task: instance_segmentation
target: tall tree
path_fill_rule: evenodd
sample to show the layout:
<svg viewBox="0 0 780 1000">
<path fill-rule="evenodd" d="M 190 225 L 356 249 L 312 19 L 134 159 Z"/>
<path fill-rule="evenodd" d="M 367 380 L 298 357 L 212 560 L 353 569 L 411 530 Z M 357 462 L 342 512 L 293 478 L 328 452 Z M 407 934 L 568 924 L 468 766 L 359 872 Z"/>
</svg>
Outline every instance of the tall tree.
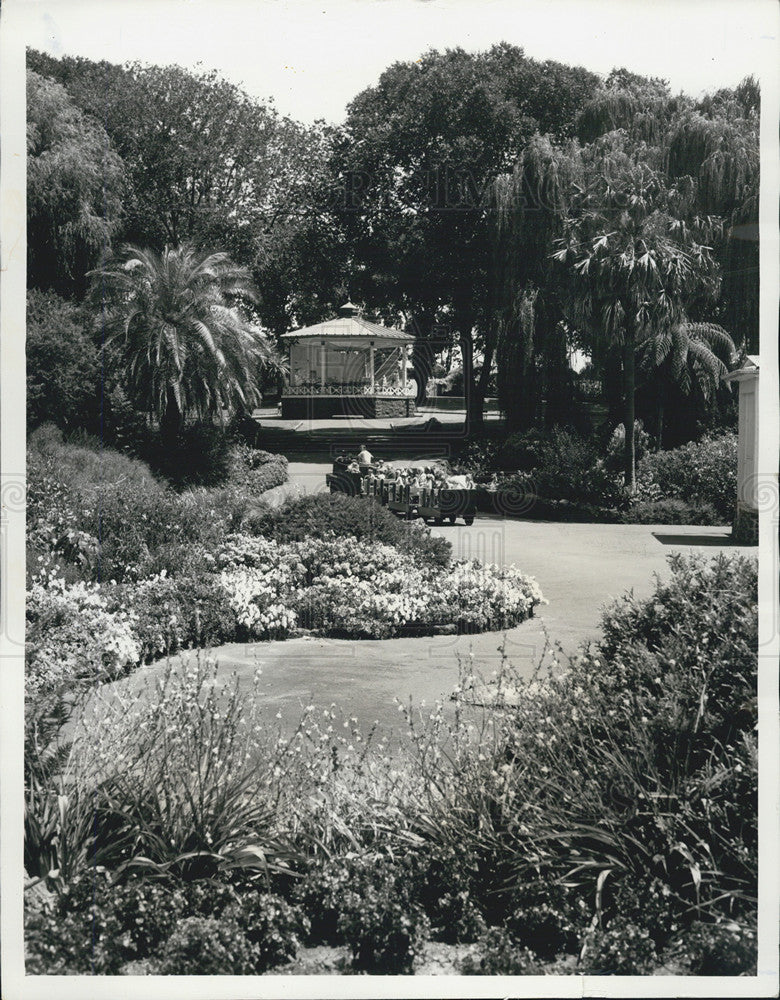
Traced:
<svg viewBox="0 0 780 1000">
<path fill-rule="evenodd" d="M 691 302 L 708 296 L 712 301 L 717 291 L 717 270 L 706 240 L 708 232 L 678 216 L 686 197 L 673 186 L 667 186 L 663 175 L 651 166 L 642 149 L 627 150 L 624 135 L 614 132 L 588 147 L 585 159 L 586 185 L 573 201 L 555 259 L 565 267 L 569 280 L 569 311 L 572 321 L 610 349 L 620 351 L 622 361 L 625 439 L 625 484 L 630 491 L 634 486 L 635 354 L 643 339 L 683 321 Z"/>
<path fill-rule="evenodd" d="M 680 115 L 672 125 L 668 135 L 668 169 L 671 179 L 690 178 L 700 215 L 719 215 L 725 222 L 722 232 L 714 243 L 714 252 L 721 266 L 723 279 L 715 316 L 723 326 L 738 333 L 742 344 L 749 351 L 758 352 L 759 308 L 759 245 L 758 204 L 760 173 L 760 144 L 759 137 L 760 99 L 757 82 L 749 76 L 734 90 L 722 90 Z"/>
<path fill-rule="evenodd" d="M 567 422 L 569 415 L 567 404 L 568 355 L 557 269 L 551 259 L 554 240 L 562 235 L 567 208 L 582 173 L 579 145 L 575 142 L 555 143 L 547 136 L 536 135 L 528 142 L 510 174 L 498 176 L 493 187 L 495 244 L 492 268 L 494 278 L 491 307 L 492 324 L 497 333 L 498 380 L 502 404 L 510 429 L 526 429 L 541 419 L 540 400 L 545 395 L 547 404 L 544 416 L 549 424 Z"/>
<path fill-rule="evenodd" d="M 124 191 L 124 167 L 107 134 L 97 121 L 81 111 L 58 83 L 27 71 L 27 212 L 28 286 L 42 289 L 49 289 L 70 297 L 81 297 L 85 290 L 85 273 L 110 247 L 111 240 L 120 225 L 122 199 Z"/>
<path fill-rule="evenodd" d="M 429 52 L 415 62 L 395 64 L 381 75 L 379 83 L 360 94 L 349 107 L 343 141 L 337 147 L 334 161 L 342 186 L 345 223 L 356 261 L 364 266 L 364 293 L 369 305 L 397 310 L 413 318 L 416 330 L 423 339 L 446 322 L 460 343 L 471 426 L 480 426 L 484 390 L 496 344 L 485 316 L 492 247 L 490 231 L 490 183 L 507 169 L 525 142 L 540 127 L 563 134 L 570 130 L 577 111 L 597 85 L 597 78 L 584 70 L 533 62 L 514 46 L 503 44 L 473 55 L 460 49 Z M 481 349 L 484 380 L 475 380 L 474 352 Z"/>
<path fill-rule="evenodd" d="M 128 391 L 138 407 L 157 417 L 165 447 L 175 449 L 179 432 L 186 418 L 222 417 L 225 410 L 233 412 L 251 407 L 258 398 L 258 376 L 263 367 L 279 369 L 283 366 L 275 350 L 242 311 L 242 304 L 253 303 L 257 297 L 248 272 L 232 263 L 225 253 L 201 254 L 189 247 L 166 248 L 159 254 L 130 246 L 93 276 L 95 301 L 103 308 L 99 319 L 109 349 L 115 348 Z"/>
<path fill-rule="evenodd" d="M 271 105 L 258 101 L 214 72 L 191 72 L 176 66 L 117 65 L 70 57 L 58 60 L 31 51 L 30 64 L 61 82 L 83 113 L 98 117 L 125 164 L 128 178 L 124 201 L 124 219 L 118 239 L 158 251 L 185 241 L 202 248 L 222 247 L 234 260 L 252 269 L 262 296 L 258 306 L 265 324 L 279 333 L 287 329 L 297 311 L 317 297 L 317 281 L 329 281 L 329 246 L 322 222 L 328 215 L 326 176 L 332 130 L 321 123 L 306 127 L 279 114 Z"/>
</svg>

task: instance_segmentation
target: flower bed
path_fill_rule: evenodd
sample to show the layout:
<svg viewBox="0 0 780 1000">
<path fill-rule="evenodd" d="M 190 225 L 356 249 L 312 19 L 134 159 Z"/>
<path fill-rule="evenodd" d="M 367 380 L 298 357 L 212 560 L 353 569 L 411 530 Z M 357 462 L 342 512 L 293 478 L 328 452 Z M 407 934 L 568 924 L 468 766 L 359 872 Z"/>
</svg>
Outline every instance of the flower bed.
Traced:
<svg viewBox="0 0 780 1000">
<path fill-rule="evenodd" d="M 392 546 L 376 543 L 369 546 L 347 538 L 308 539 L 302 542 L 277 543 L 249 536 L 231 536 L 218 560 L 223 569 L 221 580 L 240 623 L 253 638 L 280 637 L 301 626 L 324 634 L 381 639 L 398 634 L 406 628 L 453 624 L 462 631 L 484 631 L 513 627 L 532 615 L 543 598 L 536 582 L 513 568 L 503 569 L 473 561 L 457 563 L 450 568 L 424 567 Z"/>
</svg>

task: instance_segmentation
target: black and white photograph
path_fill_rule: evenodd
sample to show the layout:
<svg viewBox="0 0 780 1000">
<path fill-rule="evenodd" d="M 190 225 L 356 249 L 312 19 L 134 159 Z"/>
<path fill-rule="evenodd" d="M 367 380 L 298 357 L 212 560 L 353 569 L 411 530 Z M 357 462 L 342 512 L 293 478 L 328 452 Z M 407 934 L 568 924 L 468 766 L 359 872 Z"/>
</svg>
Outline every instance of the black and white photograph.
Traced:
<svg viewBox="0 0 780 1000">
<path fill-rule="evenodd" d="M 0 648 L 3 714 L 2 951 L 7 1000 L 62 997 L 778 996 L 778 444 L 778 151 L 780 8 L 769 2 L 594 0 L 114 0 L 7 0 L 0 15 L 2 151 Z"/>
</svg>

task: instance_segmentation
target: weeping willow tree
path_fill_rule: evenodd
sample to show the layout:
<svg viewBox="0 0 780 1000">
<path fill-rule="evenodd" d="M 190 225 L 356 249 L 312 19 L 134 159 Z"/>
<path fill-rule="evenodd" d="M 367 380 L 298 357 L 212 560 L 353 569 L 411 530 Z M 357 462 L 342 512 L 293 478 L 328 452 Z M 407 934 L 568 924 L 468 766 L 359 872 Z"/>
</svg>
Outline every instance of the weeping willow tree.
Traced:
<svg viewBox="0 0 780 1000">
<path fill-rule="evenodd" d="M 636 359 L 627 357 L 622 338 L 627 335 L 637 349 L 649 335 L 679 335 L 692 322 L 717 323 L 733 332 L 741 346 L 756 349 L 758 326 L 758 273 L 759 91 L 751 77 L 734 90 L 724 90 L 698 102 L 682 95 L 672 96 L 665 81 L 649 79 L 618 69 L 579 111 L 574 128 L 579 140 L 563 147 L 538 134 L 528 144 L 511 173 L 499 177 L 492 188 L 495 205 L 494 306 L 500 393 L 511 428 L 538 422 L 538 396 L 562 398 L 566 359 L 560 320 L 568 321 L 581 345 L 622 383 L 614 387 L 624 409 L 626 369 L 635 367 Z M 641 294 L 643 268 L 650 297 L 643 308 L 653 322 L 625 331 L 631 295 L 616 292 L 620 282 L 635 283 L 635 295 Z M 585 239 L 584 247 L 570 246 L 564 257 L 574 270 L 550 268 L 554 241 L 563 239 L 565 230 L 570 239 Z M 660 363 L 647 372 L 649 378 L 668 381 L 672 373 Z M 707 345 L 693 337 L 691 359 Z M 603 313 L 613 281 L 611 312 Z M 632 228 L 634 239 L 646 241 L 628 245 Z M 712 281 L 719 264 L 720 282 Z"/>
<path fill-rule="evenodd" d="M 496 353 L 499 395 L 509 430 L 527 429 L 540 419 L 540 399 L 547 398 L 545 417 L 548 424 L 567 420 L 568 356 L 566 339 L 561 323 L 563 315 L 556 273 L 550 262 L 554 240 L 561 235 L 567 204 L 581 177 L 578 143 L 555 144 L 547 136 L 536 135 L 531 139 L 511 174 L 500 175 L 493 184 L 492 195 L 495 218 L 493 258 L 493 286 L 491 318 L 496 334 Z"/>
<path fill-rule="evenodd" d="M 642 142 L 651 147 L 661 147 L 675 116 L 692 103 L 685 95 L 672 96 L 666 81 L 655 78 L 645 78 L 625 70 L 614 70 L 579 112 L 575 124 L 576 133 L 582 143 L 589 143 L 611 132 L 622 130 L 635 142 Z"/>
<path fill-rule="evenodd" d="M 758 206 L 760 171 L 760 151 L 759 128 L 760 98 L 757 81 L 749 77 L 733 91 L 722 91 L 679 116 L 670 130 L 667 147 L 667 171 L 672 180 L 690 178 L 691 198 L 700 216 L 720 216 L 724 222 L 722 232 L 714 244 L 714 252 L 723 272 L 717 317 L 726 328 L 735 331 L 741 346 L 748 352 L 758 352 L 759 306 L 759 245 Z"/>
</svg>

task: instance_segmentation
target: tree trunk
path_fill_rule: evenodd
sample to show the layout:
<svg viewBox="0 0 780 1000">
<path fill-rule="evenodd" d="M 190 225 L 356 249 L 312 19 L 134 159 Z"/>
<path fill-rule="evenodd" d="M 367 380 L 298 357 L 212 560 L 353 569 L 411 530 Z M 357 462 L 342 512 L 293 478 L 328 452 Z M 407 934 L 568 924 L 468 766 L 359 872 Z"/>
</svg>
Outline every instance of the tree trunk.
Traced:
<svg viewBox="0 0 780 1000">
<path fill-rule="evenodd" d="M 170 454 L 176 449 L 182 421 L 181 415 L 176 397 L 171 386 L 168 386 L 166 397 L 166 408 L 160 420 L 160 434 L 163 447 L 166 453 Z"/>
<path fill-rule="evenodd" d="M 466 435 L 479 434 L 483 428 L 482 402 L 479 398 L 478 386 L 474 377 L 473 354 L 473 340 L 470 326 L 467 333 L 464 328 L 460 332 L 460 343 L 463 366 L 463 380 L 466 412 L 465 431 Z"/>
<path fill-rule="evenodd" d="M 663 382 L 660 381 L 658 389 L 658 401 L 657 424 L 657 434 L 656 451 L 660 452 L 663 448 L 664 410 L 664 391 Z"/>
<path fill-rule="evenodd" d="M 568 424 L 571 418 L 571 393 L 568 351 L 565 337 L 556 319 L 549 329 L 545 331 L 544 340 L 546 346 L 545 355 L 545 392 L 546 398 L 545 425 L 549 427 Z"/>
<path fill-rule="evenodd" d="M 431 339 L 434 321 L 433 315 L 415 313 L 412 320 L 411 326 L 415 334 L 415 339 L 413 343 L 411 360 L 417 384 L 416 402 L 418 406 L 423 405 L 427 397 L 427 383 L 432 374 L 434 360 Z"/>
<path fill-rule="evenodd" d="M 627 324 L 623 357 L 624 383 L 624 417 L 625 439 L 625 486 L 627 491 L 633 495 L 635 489 L 635 439 L 634 435 L 635 413 L 635 341 L 633 328 L 629 328 Z"/>
<path fill-rule="evenodd" d="M 490 379 L 492 363 L 494 352 L 494 345 L 488 345 L 485 349 L 482 367 L 479 379 L 476 385 L 474 404 L 475 429 L 483 430 L 484 426 L 484 404 Z"/>
</svg>

